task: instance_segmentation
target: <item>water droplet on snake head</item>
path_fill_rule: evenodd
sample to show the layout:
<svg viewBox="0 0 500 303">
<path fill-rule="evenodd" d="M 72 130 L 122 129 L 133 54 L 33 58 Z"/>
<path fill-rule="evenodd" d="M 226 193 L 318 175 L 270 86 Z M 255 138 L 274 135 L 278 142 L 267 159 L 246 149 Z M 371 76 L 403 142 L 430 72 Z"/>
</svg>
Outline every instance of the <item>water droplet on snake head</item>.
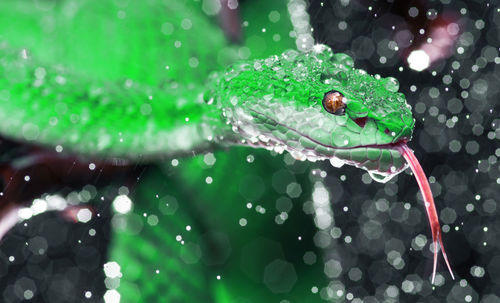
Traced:
<svg viewBox="0 0 500 303">
<path fill-rule="evenodd" d="M 349 67 L 354 67 L 354 62 L 352 58 L 348 55 L 343 53 L 338 53 L 340 54 L 336 54 L 332 57 L 332 61 L 336 62 L 337 63 L 342 64 Z"/>
<path fill-rule="evenodd" d="M 399 103 L 405 103 L 405 95 L 404 97 L 403 93 L 398 93 L 396 98 Z"/>
<path fill-rule="evenodd" d="M 338 81 L 342 82 L 346 81 L 348 77 L 347 78 L 347 74 L 343 71 L 338 71 L 333 74 L 334 79 L 336 79 Z"/>
<path fill-rule="evenodd" d="M 214 96 L 213 98 L 214 92 L 212 90 L 208 90 L 210 91 L 206 91 L 203 95 L 203 99 L 205 103 L 206 102 L 208 104 L 213 104 L 214 100 Z"/>
<path fill-rule="evenodd" d="M 238 98 L 236 96 L 232 96 L 230 99 L 230 103 L 234 106 L 236 106 L 238 103 Z"/>
<path fill-rule="evenodd" d="M 332 67 L 330 67 L 328 68 L 322 72 L 321 71 L 320 78 L 321 82 L 325 83 L 329 81 L 331 81 L 329 80 L 335 77 L 336 70 Z"/>
<path fill-rule="evenodd" d="M 274 63 L 277 60 L 273 57 L 272 57 L 265 59 L 265 61 L 264 62 L 266 66 L 271 67 L 272 67 Z"/>
<path fill-rule="evenodd" d="M 330 53 L 332 52 L 331 48 L 323 44 L 315 44 L 312 49 L 315 54 L 319 54 Z"/>
<path fill-rule="evenodd" d="M 271 94 L 264 95 L 263 98 L 266 102 L 270 102 L 273 98 L 274 96 L 275 95 L 271 93 Z"/>
<path fill-rule="evenodd" d="M 299 55 L 298 51 L 292 50 L 288 50 L 282 54 L 282 58 L 286 60 L 291 62 L 295 60 L 295 58 Z"/>
<path fill-rule="evenodd" d="M 399 84 L 398 80 L 392 77 L 388 77 L 386 78 L 385 79 L 385 85 L 384 85 L 387 90 L 391 92 L 397 92 L 399 89 Z"/>
<path fill-rule="evenodd" d="M 238 72 L 247 71 L 251 70 L 251 65 L 247 63 L 235 63 L 237 64 L 233 65 L 233 69 Z"/>
<path fill-rule="evenodd" d="M 254 64 L 254 66 L 253 66 L 255 70 L 259 71 L 262 70 L 262 64 L 258 61 L 257 60 Z"/>
<path fill-rule="evenodd" d="M 277 79 L 283 79 L 285 77 L 286 73 L 284 69 L 280 66 L 275 66 L 271 68 L 274 72 L 274 77 Z"/>
<path fill-rule="evenodd" d="M 362 69 L 360 69 L 356 70 L 357 74 L 360 75 L 366 75 L 367 73 L 366 71 Z M 361 83 L 364 84 L 364 82 Z"/>
<path fill-rule="evenodd" d="M 239 75 L 239 72 L 233 69 L 231 69 L 231 70 L 225 73 L 224 74 L 224 80 L 227 82 L 229 82 L 234 78 Z"/>
<path fill-rule="evenodd" d="M 316 44 L 318 45 L 313 46 L 312 51 L 312 55 L 319 61 L 323 61 L 321 62 L 328 61 L 332 56 L 332 52 L 331 48 L 325 45 L 321 44 Z"/>
</svg>

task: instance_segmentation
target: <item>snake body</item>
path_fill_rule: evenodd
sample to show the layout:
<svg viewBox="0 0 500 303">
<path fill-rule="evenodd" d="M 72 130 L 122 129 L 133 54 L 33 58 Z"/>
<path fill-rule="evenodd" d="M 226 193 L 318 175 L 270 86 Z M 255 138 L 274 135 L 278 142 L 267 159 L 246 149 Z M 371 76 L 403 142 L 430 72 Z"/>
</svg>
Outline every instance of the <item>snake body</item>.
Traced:
<svg viewBox="0 0 500 303">
<path fill-rule="evenodd" d="M 150 162 L 231 145 L 261 147 L 278 152 L 288 151 L 295 159 L 315 161 L 328 159 L 335 167 L 346 163 L 367 170 L 375 180 L 385 182 L 408 166 L 394 145 L 411 139 L 414 123 L 410 107 L 401 93 L 396 79 L 370 75 L 354 66 L 353 59 L 345 54 L 335 53 L 326 45 L 316 45 L 308 52 L 288 51 L 262 59 L 247 59 L 248 55 L 229 44 L 215 24 L 201 10 L 205 4 L 194 1 L 48 1 L 33 7 L 31 1 L 4 0 L 0 5 L 0 134 L 11 139 L 33 143 L 66 152 L 113 161 Z M 146 248 L 154 243 L 168 250 L 173 243 L 159 244 L 162 234 L 152 233 L 139 237 L 134 232 L 118 234 L 116 243 L 122 243 L 121 247 L 139 246 Z M 335 115 L 325 110 L 322 100 L 329 91 L 341 92 L 346 107 L 344 115 Z M 130 264 L 142 261 L 127 250 L 114 250 L 114 256 Z M 164 230 L 179 228 L 183 214 L 175 220 L 164 224 Z M 125 287 L 124 297 L 134 298 L 138 294 Z M 161 263 L 161 255 L 150 256 L 149 261 Z M 225 298 L 225 289 L 214 290 L 219 298 Z M 182 296 L 180 289 L 173 289 L 171 297 Z M 204 289 L 199 284 L 180 288 Z M 128 276 L 139 276 L 137 272 L 127 272 Z M 195 300 L 206 300 L 205 293 Z M 141 291 L 147 293 L 147 283 Z"/>
</svg>

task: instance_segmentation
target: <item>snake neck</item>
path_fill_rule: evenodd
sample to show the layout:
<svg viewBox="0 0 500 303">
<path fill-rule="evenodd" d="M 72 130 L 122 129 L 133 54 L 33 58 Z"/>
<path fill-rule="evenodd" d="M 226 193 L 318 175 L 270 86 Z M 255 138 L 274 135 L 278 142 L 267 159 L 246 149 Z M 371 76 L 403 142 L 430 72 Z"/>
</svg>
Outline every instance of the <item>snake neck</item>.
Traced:
<svg viewBox="0 0 500 303">
<path fill-rule="evenodd" d="M 221 144 L 231 135 L 231 127 L 224 122 L 220 105 L 205 103 L 202 97 L 204 86 L 195 84 L 184 85 L 173 81 L 168 81 L 156 86 L 152 86 L 128 79 L 109 81 L 101 81 L 81 75 L 72 70 L 45 64 L 25 51 L 0 45 L 0 86 L 4 89 L 0 95 L 0 132 L 6 137 L 16 140 L 44 146 L 57 151 L 70 152 L 102 158 L 121 158 L 131 160 L 155 160 L 212 148 L 216 145 Z"/>
</svg>

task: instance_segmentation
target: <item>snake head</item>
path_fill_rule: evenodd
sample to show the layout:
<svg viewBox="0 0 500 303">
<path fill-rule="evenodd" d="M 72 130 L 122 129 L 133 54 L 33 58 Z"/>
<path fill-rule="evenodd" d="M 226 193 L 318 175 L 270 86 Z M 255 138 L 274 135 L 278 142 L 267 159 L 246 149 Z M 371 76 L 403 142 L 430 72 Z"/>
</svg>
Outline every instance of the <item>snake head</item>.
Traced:
<svg viewBox="0 0 500 303">
<path fill-rule="evenodd" d="M 399 85 L 396 79 L 369 75 L 363 70 L 354 68 L 353 59 L 345 54 L 334 54 L 330 48 L 324 45 L 317 45 L 309 52 L 287 51 L 281 55 L 242 63 L 233 66 L 217 77 L 215 88 L 217 103 L 233 130 L 239 134 L 243 143 L 254 146 L 259 146 L 278 151 L 288 151 L 297 159 L 314 161 L 328 159 L 335 166 L 350 164 L 367 170 L 376 181 L 385 182 L 398 173 L 406 168 L 406 164 L 395 147 L 398 143 L 410 141 L 414 125 L 411 108 L 406 102 L 404 95 L 398 91 Z"/>
</svg>

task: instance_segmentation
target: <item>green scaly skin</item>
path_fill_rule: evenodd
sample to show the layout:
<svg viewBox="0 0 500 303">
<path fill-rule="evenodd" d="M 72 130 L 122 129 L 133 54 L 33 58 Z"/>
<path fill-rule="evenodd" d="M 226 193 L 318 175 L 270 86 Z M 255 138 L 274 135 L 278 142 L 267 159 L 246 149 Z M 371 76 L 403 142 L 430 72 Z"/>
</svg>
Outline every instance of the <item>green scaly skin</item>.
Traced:
<svg viewBox="0 0 500 303">
<path fill-rule="evenodd" d="M 1 135 L 49 146 L 62 145 L 64 149 L 85 155 L 132 160 L 165 158 L 226 145 L 239 144 L 291 151 L 295 158 L 308 160 L 335 159 L 369 170 L 377 180 L 386 180 L 406 167 L 398 152 L 377 146 L 410 139 L 414 124 L 409 107 L 400 93 L 395 79 L 374 77 L 354 68 L 351 58 L 343 54 L 334 54 L 326 46 L 318 46 L 307 55 L 291 51 L 262 60 L 241 61 L 223 71 L 207 75 L 238 58 L 237 52 L 228 46 L 219 29 L 191 1 L 180 1 L 166 5 L 159 1 L 131 1 L 128 6 L 118 6 L 115 2 L 95 1 L 61 1 L 43 10 L 34 8 L 31 1 L 3 1 L 0 5 L 0 124 Z M 136 269 L 145 264 L 160 263 L 163 256 L 167 261 L 163 268 L 172 268 L 173 276 L 177 273 L 180 281 L 166 297 L 181 302 L 187 298 L 201 300 L 207 297 L 205 275 L 201 266 L 179 269 L 180 260 L 165 257 L 180 255 L 178 243 L 165 242 L 165 247 L 156 250 L 166 252 L 141 259 L 145 252 L 132 253 L 117 249 L 111 255 Z M 141 236 L 126 231 L 116 233 L 115 247 L 148 247 L 167 238 L 164 233 Z M 333 116 L 322 109 L 321 100 L 324 93 L 333 89 L 341 91 L 348 99 L 347 115 Z M 137 295 L 137 278 L 142 274 L 124 271 L 125 280 L 119 291 L 132 302 Z M 170 236 L 185 227 L 182 218 L 190 216 L 181 210 L 178 221 L 161 221 L 159 230 L 168 230 Z M 153 295 L 170 281 L 161 280 L 158 285 L 149 281 L 140 287 L 141 295 Z M 214 291 L 223 303 L 228 292 L 219 286 Z M 363 129 L 352 120 L 359 117 L 369 118 Z M 193 23 L 189 30 L 183 30 L 180 25 L 186 17 Z M 182 274 L 186 269 L 196 285 L 191 285 Z M 191 58 L 197 58 L 197 67 L 188 66 Z M 125 11 L 126 19 L 117 18 L 117 11 Z M 138 206 L 137 212 L 148 211 L 149 207 Z M 181 47 L 175 47 L 175 41 L 181 42 Z"/>
<path fill-rule="evenodd" d="M 113 23 L 100 14 L 87 17 L 89 12 L 97 11 L 110 14 L 119 10 L 111 4 L 90 2 L 76 10 L 68 3 L 58 11 L 65 12 L 72 8 L 71 18 L 54 10 L 57 27 L 63 28 L 62 33 L 32 33 L 38 39 L 28 51 L 13 52 L 10 45 L 21 47 L 29 38 L 4 37 L 9 44 L 1 49 L 2 103 L 0 130 L 5 135 L 48 145 L 57 144 L 80 153 L 110 157 L 135 158 L 155 158 L 209 148 L 214 144 L 249 144 L 290 151 L 298 158 L 313 160 L 336 158 L 372 172 L 376 179 L 384 180 L 406 168 L 405 163 L 397 151 L 377 147 L 410 138 L 414 124 L 410 109 L 394 78 L 374 77 L 354 68 L 352 59 L 344 54 L 333 54 L 328 47 L 319 44 L 309 53 L 301 54 L 291 51 L 265 59 L 237 63 L 220 73 L 214 73 L 204 85 L 182 84 L 179 80 L 186 77 L 183 72 L 165 70 L 165 65 L 157 62 L 170 63 L 177 55 L 175 45 L 171 54 L 158 52 L 158 39 L 164 39 L 167 46 L 167 35 L 141 38 L 141 51 L 136 54 L 124 52 L 126 40 L 118 37 L 134 37 L 127 31 L 145 21 L 142 12 L 157 10 L 156 6 L 132 7 L 126 21 Z M 347 113 L 343 116 L 332 115 L 321 108 L 322 95 L 333 88 L 347 97 Z M 102 45 L 106 39 L 101 35 L 88 33 L 90 23 L 95 27 L 112 25 L 109 35 L 121 43 Z M 55 36 L 63 41 L 70 35 L 82 36 L 82 44 L 55 43 L 53 47 L 44 47 Z M 204 60 L 201 53 L 198 59 L 201 70 L 210 70 L 209 59 Z M 362 129 L 353 119 L 367 117 L 367 123 Z M 63 64 L 62 69 L 45 61 Z M 168 77 L 172 75 L 180 75 L 176 82 Z M 182 38 L 186 41 L 197 40 L 188 36 Z M 161 28 L 162 20 L 158 20 L 156 28 Z M 195 44 L 194 49 L 205 48 Z M 202 92 L 206 103 L 201 100 Z"/>
<path fill-rule="evenodd" d="M 30 1 L 3 1 L 0 5 L 1 17 L 0 56 L 1 122 L 0 130 L 4 135 L 51 146 L 61 145 L 66 149 L 85 154 L 134 159 L 141 157 L 151 158 L 209 147 L 208 137 L 223 128 L 214 108 L 205 106 L 200 97 L 208 72 L 219 67 L 218 57 L 227 47 L 224 37 L 214 25 L 181 2 L 167 5 L 154 1 L 149 4 L 133 1 L 126 7 L 121 7 L 110 1 L 75 1 L 53 2 L 50 10 L 36 10 Z M 181 30 L 179 26 L 185 18 L 191 20 L 192 30 Z M 200 62 L 196 68 L 189 68 L 189 61 L 193 57 Z M 121 10 L 127 17 L 122 20 L 115 15 Z M 174 46 L 176 41 L 182 45 L 178 48 Z"/>
</svg>

